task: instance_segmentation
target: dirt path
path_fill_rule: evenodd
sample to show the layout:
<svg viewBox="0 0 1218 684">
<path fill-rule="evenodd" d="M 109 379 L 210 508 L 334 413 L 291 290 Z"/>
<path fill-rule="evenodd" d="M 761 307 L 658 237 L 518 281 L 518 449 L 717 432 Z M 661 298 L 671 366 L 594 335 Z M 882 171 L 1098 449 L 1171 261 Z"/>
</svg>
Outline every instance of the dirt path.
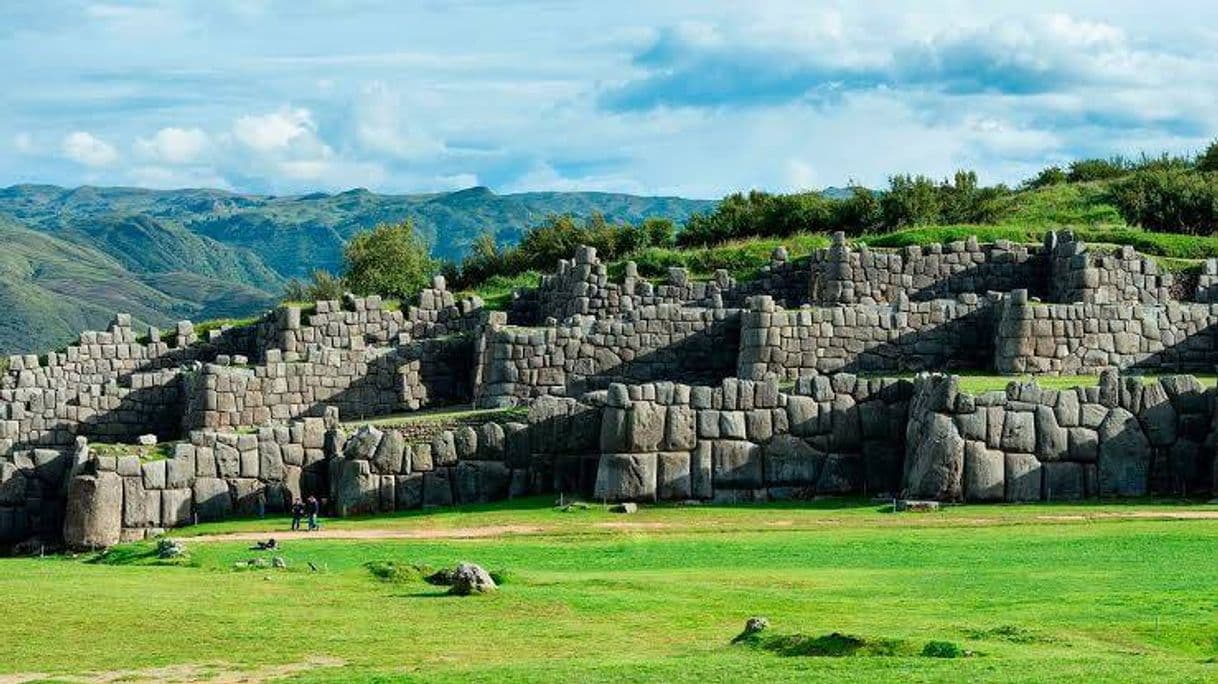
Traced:
<svg viewBox="0 0 1218 684">
<path fill-rule="evenodd" d="M 303 662 L 245 668 L 226 663 L 181 664 L 152 668 L 107 671 L 68 675 L 53 675 L 46 673 L 24 673 L 0 674 L 0 684 L 22 684 L 50 679 L 57 682 L 97 682 L 106 683 L 129 682 L 163 682 L 178 683 L 204 681 L 214 684 L 251 684 L 276 680 L 319 668 L 340 667 L 346 664 L 344 660 L 332 658 L 314 658 Z"/>
<path fill-rule="evenodd" d="M 278 541 L 310 539 L 372 540 L 389 539 L 471 539 L 523 534 L 536 534 L 548 531 L 547 527 L 532 525 L 495 525 L 491 526 L 438 529 L 377 529 L 355 528 L 322 529 L 314 532 L 300 531 L 256 531 L 215 534 L 183 537 L 185 542 L 264 541 L 272 537 Z"/>
<path fill-rule="evenodd" d="M 487 525 L 471 527 L 408 529 L 364 528 L 347 528 L 323 529 L 315 532 L 270 530 L 226 533 L 182 537 L 186 542 L 197 543 L 244 541 L 263 541 L 272 537 L 278 541 L 316 539 L 337 540 L 450 540 L 495 538 L 516 535 L 533 535 L 564 531 L 572 532 L 578 529 L 543 525 Z M 1103 511 L 1062 514 L 1043 514 L 1025 518 L 944 516 L 936 513 L 914 513 L 881 519 L 877 523 L 979 526 L 1004 525 L 1023 522 L 1062 523 L 1114 520 L 1218 520 L 1218 509 L 1212 510 L 1148 511 Z M 721 525 L 685 525 L 675 522 L 621 520 L 589 522 L 588 528 L 607 530 L 696 532 L 707 529 L 722 529 Z M 831 518 L 796 520 L 782 518 L 760 523 L 766 528 L 778 530 L 803 529 L 813 526 L 838 525 L 848 521 Z"/>
</svg>

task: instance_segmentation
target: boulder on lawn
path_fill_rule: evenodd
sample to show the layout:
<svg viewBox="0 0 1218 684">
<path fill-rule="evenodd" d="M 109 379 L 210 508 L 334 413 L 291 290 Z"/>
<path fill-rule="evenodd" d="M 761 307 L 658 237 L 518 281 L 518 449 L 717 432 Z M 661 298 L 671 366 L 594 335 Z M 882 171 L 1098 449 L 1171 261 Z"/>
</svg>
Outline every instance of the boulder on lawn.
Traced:
<svg viewBox="0 0 1218 684">
<path fill-rule="evenodd" d="M 448 593 L 462 596 L 487 593 L 495 591 L 497 587 L 489 573 L 479 566 L 471 563 L 460 563 L 453 574 L 452 585 Z"/>
</svg>

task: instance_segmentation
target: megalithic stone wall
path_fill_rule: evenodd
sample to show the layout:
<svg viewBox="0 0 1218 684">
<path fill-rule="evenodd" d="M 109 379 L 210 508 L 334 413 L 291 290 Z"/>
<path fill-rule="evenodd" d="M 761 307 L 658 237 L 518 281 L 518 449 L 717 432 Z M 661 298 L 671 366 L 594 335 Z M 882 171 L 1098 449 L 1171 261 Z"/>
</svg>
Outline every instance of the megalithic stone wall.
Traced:
<svg viewBox="0 0 1218 684">
<path fill-rule="evenodd" d="M 757 380 L 771 373 L 790 379 L 809 373 L 900 371 L 953 368 L 984 368 L 990 365 L 993 352 L 993 307 L 998 298 L 964 294 L 955 299 L 913 303 L 904 298 L 893 304 L 863 304 L 783 310 L 765 296 L 752 297 L 749 309 L 742 313 L 741 338 L 737 376 Z"/>
<path fill-rule="evenodd" d="M 1050 300 L 1056 302 L 1076 302 L 1102 304 L 1125 302 L 1148 304 L 1163 304 L 1173 300 L 1172 291 L 1175 280 L 1173 274 L 1161 270 L 1154 259 L 1140 254 L 1130 246 L 1124 246 L 1110 252 L 1100 252 L 1076 239 L 1071 231 L 1049 233 L 1046 238 L 1046 248 L 1052 261 L 1050 280 Z"/>
<path fill-rule="evenodd" d="M 1131 303 L 1095 304 L 1090 303 L 1046 304 L 1030 301 L 1025 291 L 1015 291 L 999 306 L 994 367 L 1000 373 L 1096 373 L 1108 368 L 1179 372 L 1212 372 L 1218 356 L 1218 305 L 1178 303 L 1147 305 Z"/>
<path fill-rule="evenodd" d="M 939 500 L 996 501 L 1072 500 L 1098 496 L 1186 495 L 1211 491 L 1213 485 L 1214 447 L 1214 389 L 1205 389 L 1191 376 L 1169 376 L 1147 384 L 1137 376 L 1119 377 L 1115 371 L 1106 371 L 1099 386 L 1058 391 L 1043 389 L 1033 383 L 1012 383 L 1005 392 L 991 392 L 976 396 L 960 391 L 958 377 L 935 375 L 918 378 L 908 420 L 903 488 L 907 496 Z"/>
<path fill-rule="evenodd" d="M 790 393 L 781 391 L 776 377 L 760 381 L 728 379 L 716 387 L 660 383 L 633 385 L 613 384 L 605 395 L 600 434 L 600 454 L 594 494 L 598 499 L 644 501 L 695 498 L 725 502 L 804 498 L 819 494 L 892 493 L 899 481 L 903 434 L 910 382 L 897 379 L 871 379 L 839 374 L 802 377 Z"/>
</svg>

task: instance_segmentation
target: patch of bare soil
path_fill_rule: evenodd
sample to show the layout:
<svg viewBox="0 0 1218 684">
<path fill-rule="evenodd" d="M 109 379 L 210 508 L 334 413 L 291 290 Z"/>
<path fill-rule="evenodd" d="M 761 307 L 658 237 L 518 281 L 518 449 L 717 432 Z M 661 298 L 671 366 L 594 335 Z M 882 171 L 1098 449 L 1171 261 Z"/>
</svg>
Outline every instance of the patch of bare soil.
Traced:
<svg viewBox="0 0 1218 684">
<path fill-rule="evenodd" d="M 251 684 L 276 680 L 319 668 L 341 667 L 346 664 L 344 660 L 322 657 L 296 663 L 250 667 L 243 667 L 225 663 L 211 663 L 181 664 L 152 668 L 107 671 L 68 675 L 53 675 L 45 673 L 26 673 L 0 674 L 0 684 L 21 684 L 49 679 L 59 682 L 115 683 L 120 682 L 163 682 L 172 683 L 205 681 L 217 684 Z"/>
<path fill-rule="evenodd" d="M 519 534 L 535 534 L 547 531 L 546 527 L 531 525 L 497 525 L 493 526 L 458 528 L 413 529 L 323 529 L 311 532 L 303 531 L 278 531 L 240 532 L 193 536 L 184 538 L 189 542 L 260 541 L 273 537 L 276 541 L 313 539 L 370 540 L 399 539 L 467 539 L 495 537 Z"/>
</svg>

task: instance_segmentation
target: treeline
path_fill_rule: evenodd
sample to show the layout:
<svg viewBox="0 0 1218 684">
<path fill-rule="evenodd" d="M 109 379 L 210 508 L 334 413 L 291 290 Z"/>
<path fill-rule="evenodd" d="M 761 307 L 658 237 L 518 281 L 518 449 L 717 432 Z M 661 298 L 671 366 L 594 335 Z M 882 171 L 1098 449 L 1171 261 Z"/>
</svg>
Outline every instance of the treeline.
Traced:
<svg viewBox="0 0 1218 684">
<path fill-rule="evenodd" d="M 468 256 L 459 263 L 438 264 L 429 258 L 427 249 L 409 223 L 380 227 L 353 237 L 345 249 L 342 275 L 316 272 L 309 282 L 292 281 L 286 294 L 289 299 L 332 299 L 346 291 L 406 299 L 425 286 L 431 274 L 441 271 L 455 288 L 473 288 L 494 278 L 553 269 L 559 259 L 570 257 L 579 245 L 594 246 L 605 261 L 647 257 L 659 271 L 674 247 L 702 247 L 755 238 L 780 238 L 797 234 L 841 231 L 856 236 L 929 225 L 995 224 L 1016 220 L 1021 206 L 1057 185 L 1085 183 L 1102 188 L 1099 199 L 1115 208 L 1127 223 L 1155 231 L 1199 235 L 1218 233 L 1218 145 L 1217 141 L 1196 158 L 1172 156 L 1078 160 L 1068 165 L 1047 167 L 1015 189 L 1004 185 L 981 187 L 974 171 L 960 171 L 951 178 L 939 181 L 923 175 L 894 175 L 882 191 L 852 185 L 844 197 L 831 197 L 819 192 L 776 194 L 758 191 L 728 195 L 710 212 L 691 216 L 680 230 L 668 219 L 649 219 L 637 224 L 610 222 L 598 214 L 583 220 L 568 216 L 551 216 L 526 231 L 517 245 L 499 245 L 490 231 L 477 238 Z"/>
<path fill-rule="evenodd" d="M 638 224 L 608 222 L 602 215 L 595 214 L 584 221 L 567 215 L 552 215 L 526 231 L 517 245 L 505 246 L 497 244 L 492 233 L 483 233 L 475 241 L 468 256 L 460 263 L 447 263 L 442 267 L 445 277 L 458 288 L 473 287 L 496 276 L 509 276 L 532 271 L 552 271 L 559 259 L 571 257 L 578 246 L 585 245 L 596 248 L 599 256 L 605 260 L 621 259 L 651 247 L 673 247 L 676 243 L 676 226 L 671 220 L 660 218 L 647 219 Z"/>
</svg>

